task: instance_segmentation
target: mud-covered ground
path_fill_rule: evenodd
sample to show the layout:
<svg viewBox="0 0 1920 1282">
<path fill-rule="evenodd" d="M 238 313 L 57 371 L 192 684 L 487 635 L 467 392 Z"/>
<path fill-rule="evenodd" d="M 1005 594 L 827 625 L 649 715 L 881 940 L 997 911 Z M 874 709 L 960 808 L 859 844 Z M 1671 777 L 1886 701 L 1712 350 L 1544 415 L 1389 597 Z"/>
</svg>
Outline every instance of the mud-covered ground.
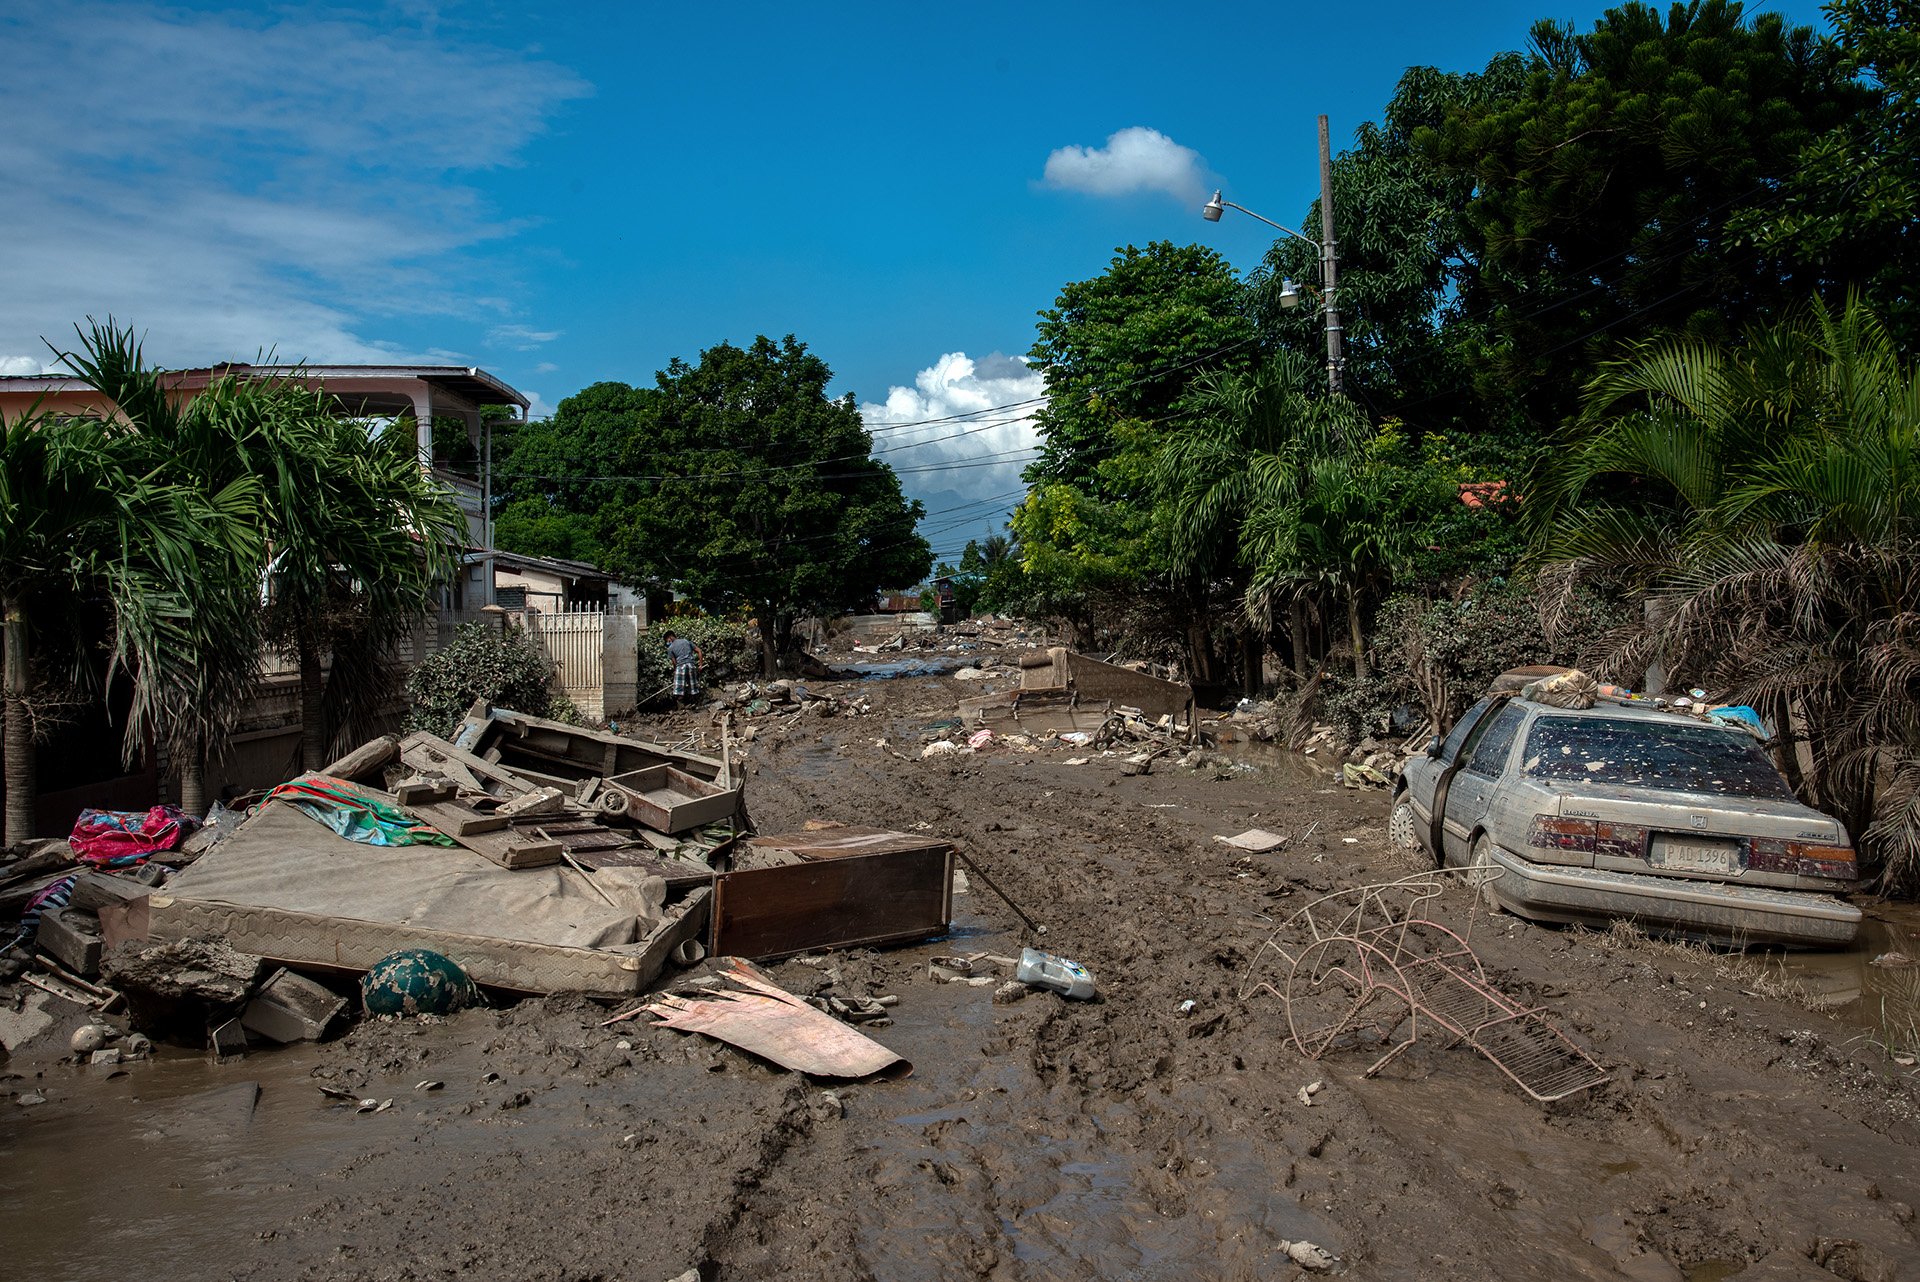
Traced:
<svg viewBox="0 0 1920 1282">
<path fill-rule="evenodd" d="M 1045 993 L 997 1006 L 990 987 L 936 982 L 927 959 L 959 952 L 1017 953 L 1019 921 L 974 877 L 950 939 L 925 946 L 784 963 L 771 969 L 794 991 L 899 996 L 893 1024 L 873 1034 L 916 1066 L 907 1079 L 846 1086 L 808 1082 L 703 1039 L 630 1022 L 603 1029 L 604 1006 L 562 997 L 421 1024 L 364 1023 L 339 1041 L 213 1066 L 182 1052 L 116 1076 L 55 1065 L 6 1084 L 48 1099 L 0 1118 L 0 1227 L 9 1277 L 332 1279 L 713 1279 L 1244 1279 L 1293 1277 L 1282 1241 L 1317 1242 L 1354 1278 L 1919 1279 L 1920 1113 L 1913 1078 L 1850 1024 L 1779 997 L 1764 966 L 1736 969 L 1697 953 L 1471 915 L 1466 891 L 1452 891 L 1437 913 L 1471 935 L 1491 974 L 1513 994 L 1544 1005 L 1614 1073 L 1608 1086 L 1550 1106 L 1535 1105 L 1476 1053 L 1424 1039 L 1369 1080 L 1360 1050 L 1309 1063 L 1292 1047 L 1278 1000 L 1245 987 L 1278 971 L 1262 945 L 1297 906 L 1319 893 L 1416 871 L 1384 838 L 1385 795 L 1345 791 L 1295 758 L 1254 756 L 1255 770 L 1124 770 L 1114 758 L 1068 767 L 1069 750 L 918 759 L 922 730 L 978 684 L 922 679 L 866 685 L 875 715 L 759 725 L 748 776 L 751 811 L 764 832 L 819 819 L 921 829 L 954 838 L 1101 983 L 1102 1001 L 1075 1004 Z M 1211 840 L 1255 826 L 1292 834 L 1281 851 L 1249 857 Z M 318 1084 L 393 1103 L 365 1115 L 326 1098 Z"/>
</svg>

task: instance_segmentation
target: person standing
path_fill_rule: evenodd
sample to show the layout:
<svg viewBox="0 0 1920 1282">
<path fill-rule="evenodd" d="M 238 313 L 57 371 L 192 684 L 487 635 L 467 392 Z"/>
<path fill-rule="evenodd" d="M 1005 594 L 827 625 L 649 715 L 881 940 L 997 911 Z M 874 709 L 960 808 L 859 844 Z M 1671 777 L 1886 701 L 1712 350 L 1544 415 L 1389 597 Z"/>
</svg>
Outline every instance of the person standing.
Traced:
<svg viewBox="0 0 1920 1282">
<path fill-rule="evenodd" d="M 704 660 L 704 655 L 698 646 L 688 638 L 682 637 L 671 629 L 664 633 L 667 654 L 673 666 L 673 679 L 672 694 L 677 705 L 698 697 L 701 691 L 699 669 Z"/>
</svg>

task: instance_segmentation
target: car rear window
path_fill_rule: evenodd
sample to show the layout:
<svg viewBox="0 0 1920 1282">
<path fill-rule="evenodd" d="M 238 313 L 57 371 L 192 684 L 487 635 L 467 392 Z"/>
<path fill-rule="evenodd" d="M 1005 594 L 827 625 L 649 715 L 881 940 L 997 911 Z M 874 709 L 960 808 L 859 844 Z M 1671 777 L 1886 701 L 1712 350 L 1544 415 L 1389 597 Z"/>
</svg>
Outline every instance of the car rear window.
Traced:
<svg viewBox="0 0 1920 1282">
<path fill-rule="evenodd" d="M 1755 742 L 1745 734 L 1707 726 L 1605 718 L 1547 717 L 1536 720 L 1529 733 L 1522 759 L 1522 771 L 1531 777 L 1784 800 L 1793 798 L 1782 777 Z"/>
</svg>

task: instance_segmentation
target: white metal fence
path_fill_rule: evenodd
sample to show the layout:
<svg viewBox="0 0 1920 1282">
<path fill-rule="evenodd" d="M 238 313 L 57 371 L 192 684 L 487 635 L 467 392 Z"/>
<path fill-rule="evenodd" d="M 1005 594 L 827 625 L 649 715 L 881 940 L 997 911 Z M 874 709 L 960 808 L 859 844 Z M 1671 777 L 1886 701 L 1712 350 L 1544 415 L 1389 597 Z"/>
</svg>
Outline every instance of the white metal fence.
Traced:
<svg viewBox="0 0 1920 1282">
<path fill-rule="evenodd" d="M 555 667 L 554 685 L 587 719 L 604 720 L 611 714 L 631 708 L 637 699 L 638 658 L 637 643 L 641 620 L 638 608 L 552 612 L 529 611 L 522 615 L 529 632 Z"/>
</svg>

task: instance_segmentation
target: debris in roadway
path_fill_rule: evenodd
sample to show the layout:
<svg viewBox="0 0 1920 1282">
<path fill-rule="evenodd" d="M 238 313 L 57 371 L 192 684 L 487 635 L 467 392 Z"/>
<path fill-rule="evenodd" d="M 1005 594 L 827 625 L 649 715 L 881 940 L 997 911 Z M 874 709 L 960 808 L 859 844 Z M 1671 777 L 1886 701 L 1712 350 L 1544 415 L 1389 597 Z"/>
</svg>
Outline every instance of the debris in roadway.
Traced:
<svg viewBox="0 0 1920 1282">
<path fill-rule="evenodd" d="M 346 1008 L 347 1000 L 321 984 L 283 968 L 274 973 L 256 993 L 243 1012 L 241 1022 L 245 1028 L 274 1042 L 284 1044 L 302 1040 L 321 1040 L 331 1024 Z"/>
<path fill-rule="evenodd" d="M 1254 828 L 1233 836 L 1215 835 L 1213 840 L 1236 849 L 1253 853 L 1267 853 L 1284 846 L 1290 839 L 1290 835 L 1278 834 L 1262 829 Z"/>
<path fill-rule="evenodd" d="M 663 1026 L 713 1037 L 789 1069 L 818 1077 L 859 1079 L 885 1072 L 900 1077 L 911 1071 L 911 1064 L 884 1046 L 779 987 L 763 971 L 738 958 L 719 974 L 737 987 L 715 990 L 696 1000 L 665 994 L 645 1007 Z"/>
<path fill-rule="evenodd" d="M 1095 979 L 1085 967 L 1070 959 L 1031 948 L 1022 951 L 1015 978 L 1028 985 L 1049 990 L 1075 1000 L 1089 1000 L 1096 995 Z"/>
</svg>

